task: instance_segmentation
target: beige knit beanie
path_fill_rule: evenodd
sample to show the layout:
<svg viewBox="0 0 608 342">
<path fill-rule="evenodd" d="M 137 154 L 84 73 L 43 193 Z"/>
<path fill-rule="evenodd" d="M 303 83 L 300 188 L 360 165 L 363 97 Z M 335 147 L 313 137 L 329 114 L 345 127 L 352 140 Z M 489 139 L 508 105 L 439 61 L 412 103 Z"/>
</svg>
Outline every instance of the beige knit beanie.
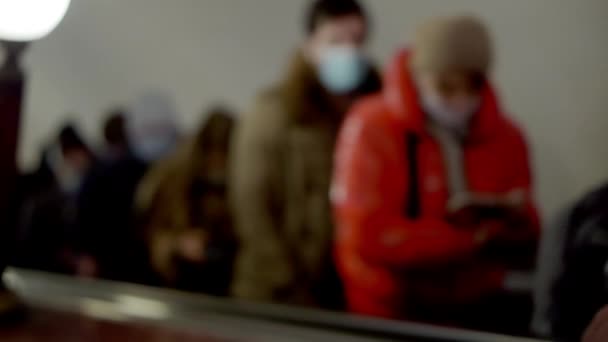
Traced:
<svg viewBox="0 0 608 342">
<path fill-rule="evenodd" d="M 492 63 L 493 51 L 491 40 L 487 30 L 482 22 L 471 16 L 451 16 L 432 19 L 422 24 L 416 32 L 414 37 L 411 63 L 414 70 L 441 71 L 448 69 L 458 69 L 484 73 L 488 71 Z"/>
</svg>

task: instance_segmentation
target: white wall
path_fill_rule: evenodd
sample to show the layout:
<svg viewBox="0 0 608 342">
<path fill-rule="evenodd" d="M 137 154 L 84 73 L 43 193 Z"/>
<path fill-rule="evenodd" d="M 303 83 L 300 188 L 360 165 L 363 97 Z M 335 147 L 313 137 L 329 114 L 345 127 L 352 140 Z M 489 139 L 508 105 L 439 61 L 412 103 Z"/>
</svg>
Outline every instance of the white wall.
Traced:
<svg viewBox="0 0 608 342">
<path fill-rule="evenodd" d="M 222 100 L 240 110 L 246 107 L 257 89 L 269 84 L 280 75 L 291 50 L 298 44 L 301 33 L 302 10 L 308 0 L 73 0 L 73 4 L 64 22 L 52 35 L 32 46 L 26 61 L 31 77 L 25 120 L 23 124 L 20 157 L 22 165 L 30 165 L 36 158 L 38 148 L 68 113 L 73 113 L 91 138 L 96 138 L 101 115 L 109 106 L 127 101 L 149 87 L 165 89 L 174 95 L 179 106 L 182 124 L 186 128 L 197 122 L 203 106 Z M 368 6 L 373 12 L 375 27 L 372 51 L 383 63 L 397 45 L 404 43 L 420 19 L 437 14 L 467 11 L 475 13 L 486 19 L 494 32 L 498 47 L 499 58 L 495 76 L 507 107 L 527 130 L 533 150 L 539 197 L 545 215 L 571 200 L 585 190 L 608 178 L 608 161 L 605 157 L 605 133 L 608 128 L 607 88 L 608 84 L 608 0 L 367 0 Z"/>
</svg>

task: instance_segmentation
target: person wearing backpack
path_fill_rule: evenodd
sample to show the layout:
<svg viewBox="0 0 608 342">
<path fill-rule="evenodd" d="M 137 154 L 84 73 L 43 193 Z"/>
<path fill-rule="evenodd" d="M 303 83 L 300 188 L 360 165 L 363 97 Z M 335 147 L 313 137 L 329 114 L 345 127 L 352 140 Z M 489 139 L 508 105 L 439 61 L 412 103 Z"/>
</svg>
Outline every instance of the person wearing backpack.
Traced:
<svg viewBox="0 0 608 342">
<path fill-rule="evenodd" d="M 539 232 L 539 221 L 532 194 L 532 181 L 526 141 L 521 131 L 504 111 L 490 82 L 489 75 L 493 52 L 489 35 L 482 23 L 468 16 L 451 16 L 431 20 L 419 28 L 410 49 L 399 51 L 385 74 L 383 93 L 363 100 L 354 106 L 341 129 L 337 146 L 331 196 L 337 223 L 336 243 L 338 268 L 344 283 L 349 310 L 355 313 L 486 329 L 494 329 L 519 318 L 507 308 L 509 303 L 504 287 L 507 272 L 514 267 L 530 268 Z"/>
</svg>

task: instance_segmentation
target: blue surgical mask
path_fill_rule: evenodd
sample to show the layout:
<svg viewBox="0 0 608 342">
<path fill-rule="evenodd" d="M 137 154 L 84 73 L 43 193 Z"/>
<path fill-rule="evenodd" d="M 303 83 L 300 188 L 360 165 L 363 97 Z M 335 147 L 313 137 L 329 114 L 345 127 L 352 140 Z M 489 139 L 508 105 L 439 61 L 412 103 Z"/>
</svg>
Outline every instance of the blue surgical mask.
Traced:
<svg viewBox="0 0 608 342">
<path fill-rule="evenodd" d="M 318 67 L 318 74 L 320 81 L 325 88 L 330 92 L 337 95 L 342 95 L 347 94 L 357 89 L 364 80 L 369 70 L 369 66 L 366 58 L 358 49 L 351 47 L 346 47 L 339 46 L 335 47 L 327 47 L 321 56 L 321 60 Z"/>
<path fill-rule="evenodd" d="M 146 137 L 132 143 L 132 149 L 136 156 L 146 162 L 153 162 L 163 158 L 173 150 L 177 139 L 172 135 L 164 135 L 162 136 L 158 136 Z"/>
<path fill-rule="evenodd" d="M 178 139 L 177 114 L 173 100 L 162 92 L 150 91 L 141 96 L 132 104 L 127 113 L 127 131 L 130 147 L 133 153 L 140 159 L 146 162 L 154 162 L 166 156 L 172 152 Z"/>
<path fill-rule="evenodd" d="M 64 194 L 71 195 L 77 194 L 79 190 L 83 181 L 84 176 L 72 168 L 65 166 L 60 173 L 56 175 L 57 182 L 61 190 Z"/>
</svg>

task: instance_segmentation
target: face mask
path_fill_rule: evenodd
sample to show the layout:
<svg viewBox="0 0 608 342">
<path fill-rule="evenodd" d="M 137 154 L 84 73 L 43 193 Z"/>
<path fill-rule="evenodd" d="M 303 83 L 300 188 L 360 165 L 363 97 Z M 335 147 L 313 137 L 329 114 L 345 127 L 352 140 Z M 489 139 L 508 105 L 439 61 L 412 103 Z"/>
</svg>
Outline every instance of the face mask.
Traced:
<svg viewBox="0 0 608 342">
<path fill-rule="evenodd" d="M 44 157 L 51 168 L 56 181 L 59 188 L 63 194 L 72 195 L 77 194 L 80 189 L 82 183 L 86 172 L 82 170 L 82 167 L 78 167 L 74 165 L 74 161 L 71 162 L 66 159 L 58 145 L 50 150 Z"/>
<path fill-rule="evenodd" d="M 132 143 L 133 152 L 134 152 L 136 156 L 146 162 L 152 162 L 158 160 L 162 158 L 172 151 L 175 144 L 175 140 L 173 136 L 166 135 L 168 136 L 146 137 Z"/>
<path fill-rule="evenodd" d="M 472 117 L 477 111 L 480 105 L 480 100 L 477 98 L 471 98 L 459 101 L 455 104 L 446 104 L 438 95 L 435 94 L 431 95 L 422 95 L 422 105 L 425 112 L 434 122 L 446 128 L 460 132 L 465 132 Z"/>
<path fill-rule="evenodd" d="M 137 157 L 146 162 L 154 162 L 164 157 L 173 150 L 178 138 L 178 130 L 176 124 L 177 113 L 172 99 L 162 92 L 151 91 L 138 98 L 129 109 L 127 119 L 127 132 L 130 146 L 132 151 Z"/>
<path fill-rule="evenodd" d="M 65 167 L 57 176 L 57 181 L 62 192 L 71 195 L 76 194 L 79 190 L 83 180 L 83 176 L 73 169 L 69 167 Z"/>
<path fill-rule="evenodd" d="M 323 86 L 329 91 L 334 94 L 343 95 L 353 91 L 361 85 L 368 71 L 368 64 L 365 58 L 358 49 L 350 47 L 330 47 L 325 50 L 321 57 L 321 61 L 318 67 L 319 78 Z"/>
</svg>

